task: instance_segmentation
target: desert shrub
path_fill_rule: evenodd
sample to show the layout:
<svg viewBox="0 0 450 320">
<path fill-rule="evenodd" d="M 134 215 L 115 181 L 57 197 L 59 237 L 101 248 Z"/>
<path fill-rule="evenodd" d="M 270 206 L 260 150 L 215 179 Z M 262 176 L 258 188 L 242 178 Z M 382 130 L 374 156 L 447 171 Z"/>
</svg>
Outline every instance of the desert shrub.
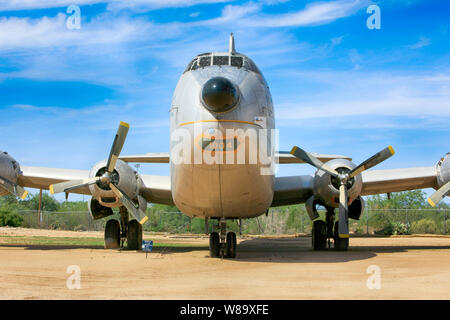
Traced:
<svg viewBox="0 0 450 320">
<path fill-rule="evenodd" d="M 413 222 L 411 228 L 412 233 L 425 233 L 432 234 L 437 232 L 438 228 L 436 223 L 434 220 L 426 219 L 421 219 L 421 220 Z"/>
<path fill-rule="evenodd" d="M 363 232 L 364 232 L 362 227 L 361 226 L 357 226 L 354 231 L 355 234 L 363 234 Z"/>
<path fill-rule="evenodd" d="M 411 228 L 409 224 L 408 223 L 396 222 L 392 222 L 394 223 L 389 223 L 385 225 L 382 229 L 375 231 L 375 234 L 388 235 L 406 235 L 411 234 Z"/>
<path fill-rule="evenodd" d="M 87 227 L 83 225 L 79 225 L 75 227 L 74 230 L 75 231 L 87 231 Z"/>
<path fill-rule="evenodd" d="M 409 223 L 396 222 L 392 224 L 393 230 L 393 235 L 407 235 L 411 234 L 411 228 Z"/>
<path fill-rule="evenodd" d="M 0 226 L 4 226 L 17 227 L 21 226 L 23 222 L 23 220 L 22 216 L 11 210 L 6 206 L 0 208 Z"/>
</svg>

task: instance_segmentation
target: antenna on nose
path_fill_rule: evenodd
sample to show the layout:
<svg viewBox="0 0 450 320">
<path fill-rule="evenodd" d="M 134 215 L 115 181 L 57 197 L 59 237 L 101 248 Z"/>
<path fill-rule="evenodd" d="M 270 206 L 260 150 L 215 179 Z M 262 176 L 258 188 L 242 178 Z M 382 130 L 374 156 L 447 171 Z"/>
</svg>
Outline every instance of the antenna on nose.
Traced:
<svg viewBox="0 0 450 320">
<path fill-rule="evenodd" d="M 229 53 L 231 54 L 235 53 L 235 45 L 233 33 L 231 31 L 229 41 Z"/>
</svg>

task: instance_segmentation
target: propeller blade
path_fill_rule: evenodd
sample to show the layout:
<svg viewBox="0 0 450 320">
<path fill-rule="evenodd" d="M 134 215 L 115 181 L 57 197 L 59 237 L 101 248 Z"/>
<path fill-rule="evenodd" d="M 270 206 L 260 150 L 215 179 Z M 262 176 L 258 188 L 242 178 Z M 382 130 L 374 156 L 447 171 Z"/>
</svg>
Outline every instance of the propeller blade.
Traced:
<svg viewBox="0 0 450 320">
<path fill-rule="evenodd" d="M 352 170 L 349 174 L 349 178 L 352 178 L 358 174 L 370 168 L 371 168 L 387 159 L 393 155 L 395 154 L 395 152 L 391 145 L 371 157 Z"/>
<path fill-rule="evenodd" d="M 339 201 L 339 217 L 338 232 L 339 238 L 348 238 L 349 236 L 348 221 L 348 216 L 347 189 L 345 185 L 346 184 L 341 183 L 339 190 L 340 192 Z"/>
<path fill-rule="evenodd" d="M 28 194 L 28 191 L 27 191 L 22 187 L 9 181 L 10 180 L 5 179 L 2 177 L 0 177 L 0 187 L 1 187 L 10 193 L 18 197 L 23 200 L 25 199 Z"/>
<path fill-rule="evenodd" d="M 106 167 L 108 172 L 113 173 L 118 158 L 121 152 L 127 136 L 129 128 L 129 124 L 121 121 L 116 135 L 112 146 Z"/>
<path fill-rule="evenodd" d="M 73 180 L 65 182 L 50 185 L 49 188 L 50 193 L 53 194 L 59 193 L 66 192 L 66 193 L 72 190 L 80 188 L 91 185 L 95 183 L 100 180 L 100 177 L 97 177 L 93 178 L 78 180 Z"/>
<path fill-rule="evenodd" d="M 290 153 L 296 157 L 313 166 L 328 173 L 333 176 L 338 177 L 339 173 L 333 169 L 329 167 L 314 156 L 311 154 L 296 146 L 294 146 L 291 151 Z"/>
<path fill-rule="evenodd" d="M 450 181 L 449 181 L 435 192 L 434 192 L 432 196 L 428 198 L 428 201 L 431 206 L 434 207 L 450 192 Z"/>
<path fill-rule="evenodd" d="M 109 185 L 111 189 L 119 198 L 122 203 L 128 210 L 137 221 L 142 225 L 148 220 L 148 218 L 143 211 L 136 207 L 136 206 L 128 197 L 128 196 L 117 187 L 114 184 L 110 183 Z"/>
</svg>

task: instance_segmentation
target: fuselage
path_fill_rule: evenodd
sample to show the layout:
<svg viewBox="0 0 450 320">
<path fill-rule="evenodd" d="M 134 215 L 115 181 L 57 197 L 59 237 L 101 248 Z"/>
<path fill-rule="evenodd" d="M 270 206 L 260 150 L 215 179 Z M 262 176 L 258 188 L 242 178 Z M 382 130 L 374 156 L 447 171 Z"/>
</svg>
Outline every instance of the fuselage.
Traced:
<svg viewBox="0 0 450 320">
<path fill-rule="evenodd" d="M 172 195 L 175 205 L 184 213 L 193 217 L 241 218 L 254 217 L 264 213 L 272 203 L 274 188 L 274 174 L 272 169 L 274 164 L 274 117 L 272 101 L 269 89 L 264 78 L 254 63 L 247 57 L 237 53 L 210 53 L 197 56 L 188 66 L 179 80 L 173 96 L 170 117 L 171 147 L 171 177 Z M 224 79 L 233 85 L 237 102 L 225 111 L 211 110 L 205 102 L 205 85 L 210 79 Z M 213 82 L 212 89 L 218 86 Z"/>
</svg>

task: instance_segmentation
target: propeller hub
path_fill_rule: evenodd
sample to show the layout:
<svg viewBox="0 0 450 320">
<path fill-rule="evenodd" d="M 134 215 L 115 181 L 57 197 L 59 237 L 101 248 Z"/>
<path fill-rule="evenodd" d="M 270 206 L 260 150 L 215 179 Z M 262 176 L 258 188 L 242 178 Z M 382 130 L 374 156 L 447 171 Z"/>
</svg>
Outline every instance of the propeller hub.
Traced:
<svg viewBox="0 0 450 320">
<path fill-rule="evenodd" d="M 354 178 L 350 178 L 349 173 L 352 170 L 346 167 L 340 167 L 335 169 L 338 173 L 338 176 L 336 177 L 331 176 L 331 182 L 334 187 L 338 190 L 342 184 L 346 186 L 347 189 L 349 189 L 353 186 L 354 182 Z"/>
</svg>

